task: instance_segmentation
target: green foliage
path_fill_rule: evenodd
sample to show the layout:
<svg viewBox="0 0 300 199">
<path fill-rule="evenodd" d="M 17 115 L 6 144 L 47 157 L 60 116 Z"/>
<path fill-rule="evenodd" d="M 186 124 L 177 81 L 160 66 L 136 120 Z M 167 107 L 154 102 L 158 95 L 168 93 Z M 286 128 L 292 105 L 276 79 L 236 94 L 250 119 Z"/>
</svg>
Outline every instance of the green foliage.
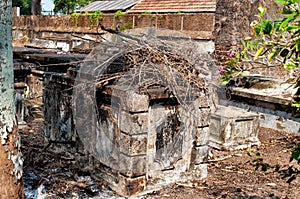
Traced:
<svg viewBox="0 0 300 199">
<path fill-rule="evenodd" d="M 263 158 L 262 159 L 260 153 L 256 153 L 256 156 L 254 161 L 256 164 L 255 171 L 257 171 L 260 167 L 262 171 L 269 171 L 267 170 L 274 167 L 268 164 L 269 163 L 264 163 Z"/>
<path fill-rule="evenodd" d="M 275 0 L 275 2 L 282 5 L 287 6 L 298 3 L 300 1 L 298 0 L 286 0 L 288 1 L 284 0 Z"/>
<path fill-rule="evenodd" d="M 263 161 L 265 160 L 262 158 L 260 153 L 256 153 L 255 159 L 253 161 L 255 164 L 255 171 L 256 171 L 260 169 L 265 172 L 274 172 L 279 173 L 281 177 L 285 179 L 287 178 L 287 183 L 290 183 L 297 178 L 297 177 L 300 173 L 300 170 L 292 166 L 287 166 L 271 165 Z M 290 158 L 290 162 L 294 161 L 294 160 L 298 162 L 299 165 L 300 163 L 300 141 L 297 146 L 293 149 L 292 154 Z M 253 155 L 248 153 L 249 157 Z"/>
<path fill-rule="evenodd" d="M 242 57 L 230 57 L 231 60 L 224 63 L 226 70 L 231 72 L 225 73 L 221 73 L 222 79 L 228 79 L 228 77 L 232 77 L 238 75 L 243 74 L 243 71 L 248 70 L 247 66 L 243 62 L 246 60 L 255 61 L 264 60 L 263 62 L 266 66 L 271 65 L 271 62 L 276 62 L 277 65 L 288 70 L 294 69 L 298 67 L 300 63 L 300 23 L 299 19 L 300 13 L 300 9 L 298 4 L 299 0 L 274 0 L 278 3 L 287 6 L 280 12 L 282 15 L 281 19 L 277 19 L 271 20 L 266 18 L 267 9 L 263 7 L 258 7 L 257 19 L 252 24 L 252 29 L 253 35 L 242 42 L 242 48 L 235 51 L 239 50 Z M 299 87 L 300 83 L 295 85 Z"/>
<path fill-rule="evenodd" d="M 54 6 L 55 4 L 54 11 L 54 12 L 59 13 L 66 14 L 70 14 L 74 12 L 74 10 L 84 6 L 93 1 L 95 0 L 54 0 Z"/>
<path fill-rule="evenodd" d="M 290 162 L 292 162 L 294 160 L 298 162 L 299 165 L 300 163 L 300 142 L 299 142 L 292 152 L 292 154 L 290 158 Z"/>
<path fill-rule="evenodd" d="M 20 14 L 23 15 L 30 15 L 31 13 L 31 7 L 32 1 L 30 0 L 13 0 L 12 2 L 12 6 L 15 7 L 20 7 Z"/>
<path fill-rule="evenodd" d="M 116 20 L 117 18 L 119 20 L 123 14 L 125 14 L 122 10 L 118 10 L 115 14 L 114 16 Z"/>
<path fill-rule="evenodd" d="M 145 11 L 147 12 L 143 12 L 142 15 L 149 15 L 153 13 L 150 11 Z"/>
<path fill-rule="evenodd" d="M 24 6 L 26 8 L 31 8 L 32 1 L 30 0 L 21 0 L 22 4 L 22 6 Z"/>
<path fill-rule="evenodd" d="M 157 18 L 157 12 L 156 14 L 151 12 L 152 11 L 145 11 L 147 12 L 143 12 L 142 15 L 151 15 L 151 19 L 153 20 Z"/>
<path fill-rule="evenodd" d="M 90 27 L 92 28 L 102 20 L 103 12 L 99 11 L 97 11 L 90 14 Z"/>
<path fill-rule="evenodd" d="M 228 51 L 227 56 L 227 61 L 225 61 L 219 71 L 221 75 L 221 81 L 226 84 L 232 77 L 242 75 L 244 71 L 248 71 L 251 66 L 243 64 L 246 62 L 264 65 L 267 67 L 272 63 L 277 66 L 285 68 L 287 70 L 298 68 L 300 63 L 300 9 L 298 4 L 299 0 L 275 0 L 278 4 L 284 5 L 284 9 L 280 12 L 283 18 L 271 20 L 266 18 L 267 9 L 262 7 L 258 8 L 257 20 L 251 23 L 253 35 L 240 42 L 242 48 Z M 287 182 L 291 183 L 300 173 L 298 169 L 292 166 L 281 167 L 278 165 L 270 165 L 264 162 L 259 153 L 257 153 L 254 161 L 256 165 L 255 171 L 260 168 L 264 171 L 272 170 L 281 174 L 282 178 L 288 178 Z M 290 161 L 295 161 L 300 165 L 300 142 L 298 145 L 294 147 L 291 154 Z M 290 105 L 300 111 L 300 98 L 298 98 Z M 300 88 L 300 73 L 295 80 L 295 88 Z"/>
<path fill-rule="evenodd" d="M 266 12 L 265 8 L 260 7 L 257 17 L 258 17 L 257 25 L 254 26 L 254 39 L 259 42 L 256 49 L 252 49 L 256 51 L 254 58 L 254 60 L 261 58 L 266 55 L 268 61 L 272 61 L 276 60 L 278 62 L 282 65 L 284 69 L 289 70 L 294 69 L 298 67 L 300 63 L 300 23 L 299 19 L 300 13 L 299 5 L 298 4 L 299 0 L 274 0 L 280 4 L 286 6 L 280 13 L 282 14 L 282 19 L 269 20 L 264 18 Z M 291 105 L 299 110 L 300 106 L 296 101 Z M 295 83 L 295 87 L 299 87 L 299 82 Z M 299 78 L 296 79 L 299 81 Z"/>
<path fill-rule="evenodd" d="M 300 101 L 296 101 L 292 103 L 291 106 L 295 108 L 296 108 L 297 112 L 298 111 L 300 110 Z"/>
<path fill-rule="evenodd" d="M 262 32 L 267 35 L 271 35 L 273 28 L 273 23 L 267 20 L 262 20 L 261 24 Z"/>
<path fill-rule="evenodd" d="M 122 32 L 128 29 L 133 29 L 133 25 L 132 22 L 127 22 L 121 25 L 121 23 L 117 23 L 117 25 L 113 26 L 112 25 L 112 29 L 115 29 Z M 138 36 L 137 34 L 136 36 Z"/>
<path fill-rule="evenodd" d="M 127 29 L 133 29 L 133 25 L 132 22 L 128 22 L 126 23 L 125 23 L 119 27 L 120 31 L 123 31 Z"/>
<path fill-rule="evenodd" d="M 285 69 L 289 70 L 298 67 L 300 59 L 299 60 L 300 44 L 299 40 L 300 24 L 298 20 L 300 13 L 298 5 L 298 0 L 290 0 L 286 1 L 282 0 L 276 0 L 276 2 L 286 6 L 290 5 L 289 9 L 285 8 L 286 9 L 281 12 L 284 17 L 280 20 L 272 20 L 264 19 L 264 14 L 266 13 L 265 8 L 259 8 L 258 20 L 258 24 L 254 28 L 255 38 L 259 43 L 256 53 L 257 56 L 254 58 L 258 58 L 265 54 L 267 55 L 269 61 L 273 61 L 277 57 L 283 65 Z M 263 48 L 264 53 L 261 52 Z"/>
<path fill-rule="evenodd" d="M 80 15 L 80 13 L 72 13 L 71 16 L 71 22 L 73 25 L 73 26 L 77 27 L 78 25 L 78 19 Z"/>
<path fill-rule="evenodd" d="M 263 7 L 258 7 L 258 16 L 261 17 L 264 15 L 265 15 L 267 9 Z"/>
<path fill-rule="evenodd" d="M 243 42 L 241 43 L 245 45 L 245 50 L 241 51 L 240 52 L 234 49 L 229 50 L 227 53 L 227 59 L 219 69 L 218 71 L 221 76 L 221 83 L 225 85 L 225 84 L 229 83 L 230 79 L 236 76 L 242 75 L 243 73 L 243 69 L 241 64 L 240 64 L 242 60 L 246 58 L 247 54 L 246 53 L 246 49 L 250 48 L 254 48 L 252 47 L 256 44 L 253 42 L 245 43 L 245 41 L 241 41 Z"/>
</svg>

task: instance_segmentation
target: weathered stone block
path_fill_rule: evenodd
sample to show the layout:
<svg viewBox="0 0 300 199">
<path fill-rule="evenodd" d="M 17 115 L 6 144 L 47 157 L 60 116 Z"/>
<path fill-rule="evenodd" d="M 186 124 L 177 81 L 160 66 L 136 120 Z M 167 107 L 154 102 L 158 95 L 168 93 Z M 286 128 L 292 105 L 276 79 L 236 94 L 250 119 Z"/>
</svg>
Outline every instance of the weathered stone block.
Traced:
<svg viewBox="0 0 300 199">
<path fill-rule="evenodd" d="M 127 92 L 126 98 L 123 102 L 125 105 L 126 110 L 132 112 L 136 112 L 147 111 L 149 106 L 149 102 L 148 97 L 147 95 L 140 95 L 134 92 Z"/>
<path fill-rule="evenodd" d="M 123 111 L 121 111 L 120 116 L 120 127 L 119 125 L 120 130 L 126 133 L 131 135 L 134 134 L 146 133 L 148 130 L 148 113 L 143 113 L 133 114 Z"/>
<path fill-rule="evenodd" d="M 202 93 L 198 92 L 198 98 L 195 102 L 199 108 L 208 108 L 210 106 L 209 102 L 210 102 L 208 98 L 209 98 L 207 94 L 206 93 Z"/>
<path fill-rule="evenodd" d="M 128 197 L 128 196 L 132 196 L 144 190 L 146 185 L 146 177 L 144 176 L 132 178 L 124 177 L 126 176 L 119 175 L 119 180 L 118 184 L 114 187 L 114 190 L 120 195 Z"/>
<path fill-rule="evenodd" d="M 132 135 L 128 135 L 123 133 L 120 133 L 120 152 L 130 155 L 130 156 L 135 155 L 139 155 L 144 154 L 144 156 L 147 152 L 147 134 Z"/>
<path fill-rule="evenodd" d="M 208 126 L 210 122 L 210 118 L 209 116 L 211 112 L 210 108 L 209 107 L 205 107 L 201 108 L 201 106 L 198 111 L 199 118 L 198 123 L 198 127 L 203 127 Z"/>
<path fill-rule="evenodd" d="M 125 154 L 121 153 L 120 152 L 119 159 L 119 172 L 126 176 L 127 176 L 131 177 L 144 175 L 146 172 L 146 155 L 134 156 L 129 156 Z"/>
<path fill-rule="evenodd" d="M 208 174 L 207 164 L 197 164 L 199 165 L 195 165 L 194 164 L 193 169 L 191 172 L 195 178 L 200 179 L 206 178 Z"/>
<path fill-rule="evenodd" d="M 195 140 L 196 146 L 207 145 L 209 141 L 209 136 L 210 132 L 209 130 L 209 126 L 205 126 L 207 127 L 202 127 L 197 129 L 195 137 Z"/>
<path fill-rule="evenodd" d="M 113 86 L 115 87 L 112 87 L 111 95 L 119 98 L 120 100 L 121 109 L 130 112 L 143 112 L 148 111 L 149 105 L 149 98 L 147 95 L 137 94 L 134 89 L 129 89 L 127 85 L 127 87 L 117 86 Z"/>
<path fill-rule="evenodd" d="M 216 148 L 222 148 L 224 147 L 230 149 L 238 149 L 245 148 L 249 147 L 253 145 L 259 145 L 260 143 L 258 138 L 259 120 L 259 115 L 245 111 L 246 110 L 230 107 L 219 106 L 216 112 L 211 115 L 210 132 L 210 141 L 209 145 Z"/>
<path fill-rule="evenodd" d="M 205 146 L 194 147 L 192 151 L 192 157 L 191 159 L 193 164 L 201 164 L 205 162 L 207 162 L 209 153 L 209 148 L 207 145 Z"/>
</svg>

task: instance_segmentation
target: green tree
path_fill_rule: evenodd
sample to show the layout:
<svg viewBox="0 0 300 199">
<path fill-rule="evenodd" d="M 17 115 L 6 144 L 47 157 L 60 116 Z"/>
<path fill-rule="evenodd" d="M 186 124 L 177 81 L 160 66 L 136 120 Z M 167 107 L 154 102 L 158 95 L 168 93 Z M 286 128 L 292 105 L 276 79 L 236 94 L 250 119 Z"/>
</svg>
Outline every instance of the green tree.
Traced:
<svg viewBox="0 0 300 199">
<path fill-rule="evenodd" d="M 299 66 L 300 34 L 300 27 L 299 16 L 300 12 L 298 2 L 300 0 L 274 0 L 278 3 L 284 6 L 284 8 L 281 12 L 284 18 L 280 19 L 270 20 L 263 18 L 266 12 L 266 8 L 260 7 L 258 9 L 258 19 L 253 27 L 254 34 L 257 41 L 256 52 L 254 56 L 254 61 L 262 57 L 266 57 L 269 62 L 276 60 L 284 66 L 284 68 L 288 70 L 296 68 Z"/>
<path fill-rule="evenodd" d="M 54 6 L 55 4 L 54 12 L 58 13 L 69 14 L 70 14 L 75 11 L 74 10 L 84 6 L 93 1 L 94 0 L 54 0 Z"/>
<path fill-rule="evenodd" d="M 264 67 L 282 67 L 288 70 L 292 70 L 298 68 L 300 63 L 300 24 L 299 17 L 300 15 L 299 0 L 274 0 L 283 6 L 283 8 L 280 12 L 283 18 L 270 20 L 265 17 L 267 10 L 263 7 L 258 8 L 257 20 L 253 21 L 251 26 L 252 28 L 253 35 L 242 41 L 242 48 L 239 50 L 233 50 L 229 51 L 228 56 L 231 58 L 223 64 L 225 65 L 219 69 L 223 77 L 224 83 L 227 83 L 230 78 L 240 75 L 245 71 L 251 70 L 252 65 Z M 300 87 L 300 77 L 298 73 L 298 76 L 295 80 L 295 87 Z M 292 106 L 296 107 L 300 109 L 300 102 L 296 99 Z"/>
<path fill-rule="evenodd" d="M 12 6 L 15 7 L 20 7 L 20 14 L 23 15 L 30 15 L 31 13 L 31 4 L 32 4 L 31 0 L 12 0 Z"/>
<path fill-rule="evenodd" d="M 21 15 L 40 15 L 41 13 L 41 0 L 12 0 L 12 6 L 15 7 L 20 7 L 20 11 Z"/>
<path fill-rule="evenodd" d="M 20 150 L 20 142 L 19 137 L 17 134 L 17 125 L 15 117 L 14 98 L 14 84 L 13 67 L 12 44 L 12 29 L 11 25 L 12 17 L 11 11 L 12 5 L 12 1 L 0 1 L 0 91 L 1 95 L 0 102 L 0 136 L 1 140 L 0 149 L 0 198 L 15 199 L 24 198 L 22 182 L 22 168 L 23 162 Z"/>
</svg>

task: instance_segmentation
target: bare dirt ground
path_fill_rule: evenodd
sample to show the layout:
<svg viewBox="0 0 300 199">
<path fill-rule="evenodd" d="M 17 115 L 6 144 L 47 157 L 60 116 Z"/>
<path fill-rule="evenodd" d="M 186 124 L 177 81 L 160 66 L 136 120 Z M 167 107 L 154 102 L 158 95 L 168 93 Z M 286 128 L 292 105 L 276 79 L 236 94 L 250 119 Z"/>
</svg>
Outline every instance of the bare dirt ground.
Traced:
<svg viewBox="0 0 300 199">
<path fill-rule="evenodd" d="M 291 151 L 291 147 L 300 141 L 300 136 L 294 135 L 265 128 L 261 128 L 259 132 L 259 137 L 261 142 L 261 146 L 239 151 L 222 151 L 212 150 L 212 156 L 208 164 L 208 178 L 198 181 L 198 180 L 182 183 L 178 183 L 165 187 L 158 191 L 149 194 L 143 197 L 149 199 L 186 199 L 191 198 L 195 199 L 226 198 L 243 198 L 247 199 L 280 198 L 287 198 L 296 199 L 300 198 L 300 176 L 289 184 L 278 173 L 258 171 L 254 172 L 255 166 L 255 154 L 260 153 L 263 160 L 271 165 L 290 165 L 289 159 Z M 21 134 L 23 141 L 23 152 L 25 159 L 24 169 L 25 173 L 26 188 L 35 189 L 43 185 L 44 189 L 40 192 L 47 192 L 47 196 L 42 198 L 112 198 L 112 195 L 100 196 L 97 194 L 108 189 L 106 185 L 89 177 L 89 173 L 83 172 L 77 165 L 72 157 L 65 153 L 59 154 L 55 154 L 51 153 L 45 149 L 42 136 L 42 118 L 35 118 L 30 121 L 27 126 L 21 130 Z M 27 198 L 34 198 L 33 196 L 27 195 Z"/>
<path fill-rule="evenodd" d="M 261 146 L 239 151 L 219 151 L 213 150 L 213 158 L 220 161 L 210 161 L 208 167 L 208 177 L 204 180 L 185 183 L 179 183 L 161 190 L 156 193 L 150 194 L 145 198 L 174 198 L 183 199 L 192 198 L 196 199 L 205 198 L 243 198 L 248 199 L 283 198 L 300 199 L 300 176 L 289 184 L 286 182 L 288 178 L 282 178 L 279 173 L 268 171 L 270 172 L 264 172 L 260 169 L 255 172 L 255 162 L 253 162 L 256 153 L 260 153 L 265 162 L 271 165 L 290 165 L 289 161 L 291 150 L 290 146 L 293 146 L 300 141 L 300 137 L 286 133 L 277 131 L 271 129 L 261 128 L 259 132 L 259 138 L 261 142 Z M 254 154 L 251 156 L 247 155 L 250 153 Z"/>
</svg>

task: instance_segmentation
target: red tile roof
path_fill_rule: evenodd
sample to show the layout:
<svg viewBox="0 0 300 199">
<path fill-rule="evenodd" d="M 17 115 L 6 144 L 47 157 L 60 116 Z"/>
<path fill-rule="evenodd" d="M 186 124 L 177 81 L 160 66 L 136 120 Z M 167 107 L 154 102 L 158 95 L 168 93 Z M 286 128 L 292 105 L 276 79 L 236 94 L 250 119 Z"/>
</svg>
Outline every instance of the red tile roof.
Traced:
<svg viewBox="0 0 300 199">
<path fill-rule="evenodd" d="M 157 13 L 182 12 L 214 12 L 216 9 L 216 0 L 142 0 L 127 12 L 132 13 L 137 13 L 150 12 L 154 13 L 159 12 Z"/>
</svg>

